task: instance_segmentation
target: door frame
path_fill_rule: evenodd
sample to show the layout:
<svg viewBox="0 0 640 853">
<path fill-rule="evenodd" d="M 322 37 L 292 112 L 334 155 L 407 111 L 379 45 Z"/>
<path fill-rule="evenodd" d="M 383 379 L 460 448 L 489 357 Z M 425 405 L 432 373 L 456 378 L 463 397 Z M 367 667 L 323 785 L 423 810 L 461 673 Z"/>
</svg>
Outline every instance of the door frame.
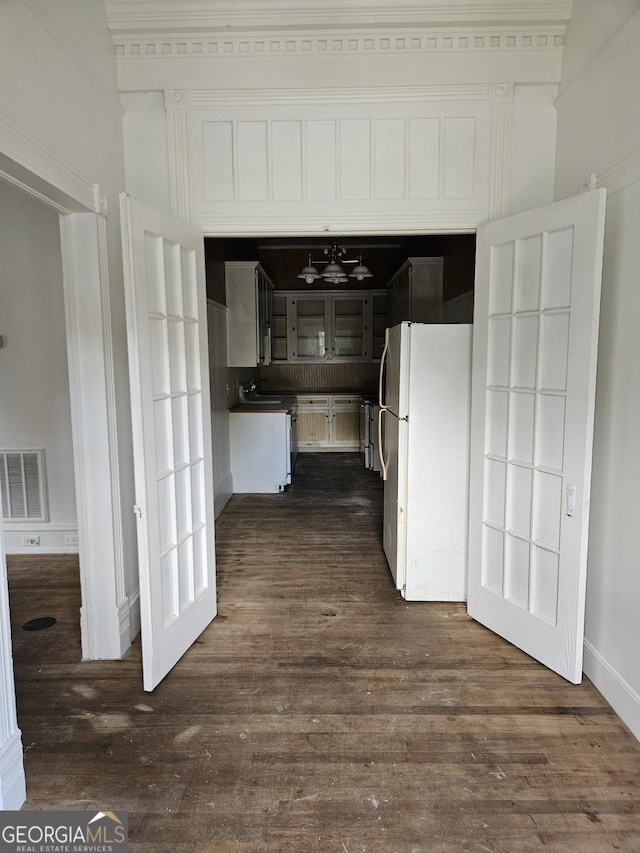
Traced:
<svg viewBox="0 0 640 853">
<path fill-rule="evenodd" d="M 90 185 L 75 176 L 73 182 L 61 170 L 41 169 L 52 176 L 51 183 L 0 151 L 0 178 L 56 211 L 60 218 L 61 247 L 72 432 L 72 442 L 79 544 L 80 581 L 82 602 L 80 618 L 83 659 L 120 659 L 139 630 L 138 592 L 128 596 L 126 592 L 116 415 L 116 401 L 107 258 L 107 206 L 98 184 Z M 1 570 L 6 576 L 6 562 L 3 556 Z M 0 623 L 6 614 L 0 613 Z"/>
</svg>

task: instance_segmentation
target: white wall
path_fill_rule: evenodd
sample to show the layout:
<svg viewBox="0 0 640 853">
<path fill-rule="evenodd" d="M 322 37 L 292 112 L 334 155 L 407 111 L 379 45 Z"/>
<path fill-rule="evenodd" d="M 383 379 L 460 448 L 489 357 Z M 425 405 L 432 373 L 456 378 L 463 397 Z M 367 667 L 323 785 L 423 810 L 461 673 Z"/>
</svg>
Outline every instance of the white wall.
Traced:
<svg viewBox="0 0 640 853">
<path fill-rule="evenodd" d="M 586 618 L 585 671 L 630 728 L 640 739 L 640 620 L 638 616 L 640 589 L 638 558 L 640 551 L 640 512 L 638 430 L 640 419 L 640 338 L 637 331 L 640 309 L 638 224 L 640 220 L 640 72 L 638 45 L 640 41 L 640 4 L 626 0 L 583 0 L 575 4 L 566 42 L 561 93 L 558 103 L 558 133 L 555 189 L 558 198 L 575 194 L 588 176 L 594 172 L 598 186 L 607 186 L 608 193 L 597 387 Z"/>
<path fill-rule="evenodd" d="M 96 320 L 100 336 L 95 362 L 103 376 L 109 423 L 99 452 L 111 477 L 111 491 L 99 508 L 110 535 L 110 550 L 93 576 L 113 588 L 102 597 L 100 611 L 110 613 L 116 628 L 128 625 L 127 607 L 138 588 L 135 520 L 132 510 L 134 500 L 127 350 L 118 201 L 118 193 L 125 189 L 122 109 L 117 88 L 113 46 L 102 0 L 6 0 L 0 7 L 0 169 L 54 200 L 59 198 L 66 209 L 105 214 L 104 267 L 100 270 L 97 302 L 101 316 Z M 95 652 L 95 656 L 116 656 L 120 652 L 115 643 Z M 125 648 L 128 642 L 126 626 L 120 634 Z"/>
<path fill-rule="evenodd" d="M 208 305 L 208 328 L 211 401 L 215 512 L 216 519 L 233 493 L 233 482 L 231 472 L 229 426 L 229 418 L 227 400 L 227 308 L 209 300 Z"/>
<path fill-rule="evenodd" d="M 7 553 L 23 550 L 23 534 L 41 535 L 40 551 L 79 550 L 65 545 L 65 535 L 77 533 L 72 441 L 59 219 L 55 211 L 8 184 L 0 181 L 0 257 L 2 261 L 2 285 L 0 289 L 0 322 L 4 345 L 0 352 L 0 449 L 44 449 L 49 513 L 49 524 L 5 524 Z"/>
</svg>

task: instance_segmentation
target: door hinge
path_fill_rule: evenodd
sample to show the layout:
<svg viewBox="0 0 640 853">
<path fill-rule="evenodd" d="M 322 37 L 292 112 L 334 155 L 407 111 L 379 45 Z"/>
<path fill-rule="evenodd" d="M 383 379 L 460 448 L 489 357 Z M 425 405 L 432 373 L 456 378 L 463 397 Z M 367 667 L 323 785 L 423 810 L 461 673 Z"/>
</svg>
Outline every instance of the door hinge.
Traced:
<svg viewBox="0 0 640 853">
<path fill-rule="evenodd" d="M 142 519 L 142 508 L 138 505 L 134 505 L 133 509 L 134 513 L 138 518 L 138 519 Z"/>
</svg>

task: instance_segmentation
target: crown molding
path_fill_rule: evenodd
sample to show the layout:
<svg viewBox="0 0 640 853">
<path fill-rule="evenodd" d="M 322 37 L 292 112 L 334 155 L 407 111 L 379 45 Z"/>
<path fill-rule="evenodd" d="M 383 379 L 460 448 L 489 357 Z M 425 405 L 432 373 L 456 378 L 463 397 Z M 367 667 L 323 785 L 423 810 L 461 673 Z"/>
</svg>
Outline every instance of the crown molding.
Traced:
<svg viewBox="0 0 640 853">
<path fill-rule="evenodd" d="M 336 34 L 328 31 L 295 33 L 257 32 L 240 34 L 226 33 L 205 33 L 191 34 L 169 33 L 161 35 L 147 34 L 114 36 L 115 52 L 118 60 L 156 60 L 189 58 L 218 59 L 267 57 L 373 55 L 473 52 L 560 51 L 564 43 L 565 26 L 548 25 L 507 27 L 500 24 L 493 27 L 455 28 L 387 28 L 383 34 L 373 29 Z"/>
<path fill-rule="evenodd" d="M 27 134 L 18 128 L 14 122 L 10 124 L 0 117 L 0 168 L 11 174 L 16 167 L 20 173 L 11 182 L 18 184 L 37 197 L 51 200 L 58 209 L 65 212 L 88 211 L 103 212 L 97 206 L 101 205 L 101 194 L 96 200 L 96 185 L 85 180 L 59 159 L 51 151 L 47 150 Z M 4 158 L 15 165 L 5 170 L 3 163 Z"/>
<path fill-rule="evenodd" d="M 221 90 L 165 90 L 165 108 L 167 112 L 192 109 L 233 108 L 248 106 L 270 107 L 297 104 L 319 104 L 410 103 L 465 101 L 486 101 L 492 97 L 492 92 L 496 92 L 495 98 L 513 100 L 513 86 L 506 84 L 491 86 L 480 84 L 476 85 L 433 86 L 429 87 L 389 87 L 385 89 L 355 88 L 336 89 L 332 88 L 314 89 L 242 90 L 233 89 Z"/>
<path fill-rule="evenodd" d="M 507 25 L 527 23 L 568 23 L 573 0 L 440 0 L 409 0 L 391 4 L 386 0 L 349 0 L 348 4 L 333 0 L 218 0 L 214 3 L 198 0 L 106 0 L 105 4 L 110 27 L 113 33 L 154 32 L 184 32 L 244 29 L 290 29 L 329 28 L 336 32 L 355 26 L 433 26 L 475 26 L 500 22 Z"/>
<path fill-rule="evenodd" d="M 334 215 L 327 226 L 327 214 L 282 214 L 231 214 L 213 215 L 205 213 L 194 213 L 191 218 L 192 223 L 202 228 L 206 236 L 294 236 L 298 234 L 307 236 L 317 234 L 324 236 L 335 234 L 346 236 L 373 233 L 377 235 L 442 233 L 449 231 L 457 233 L 473 233 L 480 223 L 487 222 L 487 209 L 457 212 L 437 211 L 414 214 L 400 213 L 391 215 L 387 212 L 368 214 L 359 213 Z M 389 221 L 393 221 L 393 228 L 389 227 Z"/>
</svg>

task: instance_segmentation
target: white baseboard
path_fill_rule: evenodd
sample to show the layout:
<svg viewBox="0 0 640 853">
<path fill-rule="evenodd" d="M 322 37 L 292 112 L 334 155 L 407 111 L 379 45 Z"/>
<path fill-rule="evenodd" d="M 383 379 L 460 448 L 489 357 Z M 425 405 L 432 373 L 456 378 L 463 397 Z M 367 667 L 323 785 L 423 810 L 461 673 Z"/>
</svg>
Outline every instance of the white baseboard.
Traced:
<svg viewBox="0 0 640 853">
<path fill-rule="evenodd" d="M 75 554 L 79 553 L 78 540 L 78 529 L 76 524 L 42 523 L 38 525 L 34 524 L 27 524 L 5 523 L 5 549 L 7 554 L 50 554 L 54 553 Z M 35 539 L 39 540 L 39 545 L 26 544 L 26 539 Z"/>
<path fill-rule="evenodd" d="M 26 788 L 23 759 L 22 739 L 20 730 L 16 730 L 0 748 L 0 809 L 6 811 L 20 810 L 26 799 Z"/>
<path fill-rule="evenodd" d="M 638 740 L 640 740 L 640 696 L 626 681 L 600 654 L 589 642 L 585 639 L 583 668 L 584 672 L 598 690 Z"/>
<path fill-rule="evenodd" d="M 214 511 L 216 520 L 233 494 L 233 480 L 232 475 L 230 472 L 223 482 L 215 489 L 214 504 Z"/>
</svg>

